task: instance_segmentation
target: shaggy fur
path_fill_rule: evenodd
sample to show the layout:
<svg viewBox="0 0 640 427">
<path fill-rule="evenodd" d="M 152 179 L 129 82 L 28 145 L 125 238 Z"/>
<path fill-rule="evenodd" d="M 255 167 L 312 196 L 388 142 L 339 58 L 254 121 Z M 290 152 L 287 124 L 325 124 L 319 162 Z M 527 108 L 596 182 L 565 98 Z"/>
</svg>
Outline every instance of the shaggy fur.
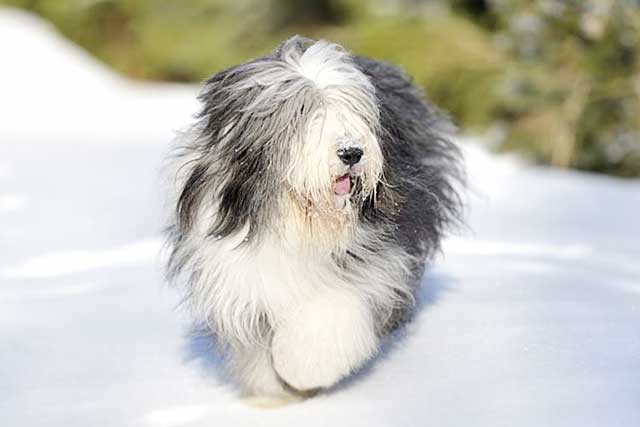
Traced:
<svg viewBox="0 0 640 427">
<path fill-rule="evenodd" d="M 448 120 L 426 101 L 401 71 L 392 65 L 351 55 L 336 44 L 295 37 L 284 42 L 274 54 L 220 72 L 207 80 L 199 99 L 204 104 L 197 123 L 186 133 L 177 161 L 175 215 L 168 232 L 172 251 L 168 269 L 171 280 L 185 287 L 185 300 L 197 319 L 207 324 L 229 356 L 229 368 L 248 395 L 285 396 L 329 387 L 357 369 L 378 352 L 380 339 L 406 321 L 411 313 L 414 295 L 427 259 L 437 251 L 444 232 L 459 215 L 459 198 L 455 189 L 461 177 L 459 151 L 446 136 L 453 129 Z"/>
</svg>

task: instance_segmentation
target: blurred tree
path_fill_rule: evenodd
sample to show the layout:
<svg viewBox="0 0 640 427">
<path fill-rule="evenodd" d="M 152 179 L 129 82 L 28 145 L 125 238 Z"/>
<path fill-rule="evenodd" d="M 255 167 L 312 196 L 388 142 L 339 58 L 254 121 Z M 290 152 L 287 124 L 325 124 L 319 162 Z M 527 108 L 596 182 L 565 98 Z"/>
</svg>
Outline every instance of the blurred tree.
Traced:
<svg viewBox="0 0 640 427">
<path fill-rule="evenodd" d="M 349 16 L 349 11 L 344 4 L 336 0 L 270 0 L 271 10 L 270 19 L 275 27 L 283 26 L 326 25 L 344 23 Z"/>
<path fill-rule="evenodd" d="M 498 36 L 504 51 L 517 58 L 520 69 L 513 77 L 519 83 L 510 86 L 510 91 L 503 93 L 506 109 L 510 113 L 508 134 L 502 146 L 507 149 L 515 148 L 545 162 L 564 167 L 573 167 L 628 176 L 640 176 L 640 100 L 638 86 L 640 71 L 640 14 L 636 6 L 624 0 L 600 0 L 570 1 L 548 0 L 532 1 L 514 0 L 509 2 L 494 0 L 492 6 L 498 19 Z M 519 104 L 518 109 L 508 108 L 512 104 Z"/>
<path fill-rule="evenodd" d="M 490 0 L 450 0 L 450 4 L 453 11 L 464 15 L 484 26 L 491 29 L 495 29 L 496 23 L 496 19 Z"/>
</svg>

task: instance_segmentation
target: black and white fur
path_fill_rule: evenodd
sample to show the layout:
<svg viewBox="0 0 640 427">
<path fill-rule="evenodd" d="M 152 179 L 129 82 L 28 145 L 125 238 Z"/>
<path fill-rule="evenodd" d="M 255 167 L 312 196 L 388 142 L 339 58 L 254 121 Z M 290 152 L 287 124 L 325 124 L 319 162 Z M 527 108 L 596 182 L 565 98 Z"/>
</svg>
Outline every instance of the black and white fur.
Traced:
<svg viewBox="0 0 640 427">
<path fill-rule="evenodd" d="M 172 251 L 169 264 L 170 279 L 185 286 L 187 302 L 197 319 L 205 322 L 229 356 L 229 368 L 247 394 L 282 397 L 329 387 L 353 372 L 376 354 L 382 338 L 408 319 L 426 259 L 437 251 L 444 232 L 459 214 L 459 198 L 455 189 L 461 175 L 458 149 L 447 138 L 452 126 L 420 93 L 400 70 L 392 65 L 352 55 L 336 44 L 294 37 L 284 42 L 273 54 L 228 69 L 212 76 L 205 84 L 199 98 L 203 105 L 198 121 L 185 136 L 177 162 L 175 214 L 169 234 Z M 346 159 L 345 153 L 361 154 L 360 160 Z"/>
</svg>

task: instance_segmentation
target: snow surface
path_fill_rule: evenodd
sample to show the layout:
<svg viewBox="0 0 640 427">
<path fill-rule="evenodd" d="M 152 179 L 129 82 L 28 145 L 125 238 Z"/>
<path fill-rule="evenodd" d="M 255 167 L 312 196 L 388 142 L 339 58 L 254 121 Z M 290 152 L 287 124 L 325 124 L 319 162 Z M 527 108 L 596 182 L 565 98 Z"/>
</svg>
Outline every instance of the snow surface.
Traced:
<svg viewBox="0 0 640 427">
<path fill-rule="evenodd" d="M 417 317 L 402 335 L 388 345 L 379 359 L 331 393 L 298 404 L 267 411 L 246 406 L 220 375 L 220 363 L 206 338 L 189 335 L 189 321 L 175 308 L 179 297 L 164 286 L 159 255 L 163 207 L 161 169 L 174 130 L 186 124 L 197 107 L 192 86 L 133 83 L 116 75 L 56 34 L 46 23 L 12 9 L 0 9 L 0 376 L 0 426 L 284 426 L 640 426 L 640 261 L 639 239 L 640 183 L 578 173 L 530 167 L 512 158 L 491 156 L 473 144 L 466 144 L 471 191 L 468 232 L 446 241 L 444 254 L 425 277 Z"/>
</svg>

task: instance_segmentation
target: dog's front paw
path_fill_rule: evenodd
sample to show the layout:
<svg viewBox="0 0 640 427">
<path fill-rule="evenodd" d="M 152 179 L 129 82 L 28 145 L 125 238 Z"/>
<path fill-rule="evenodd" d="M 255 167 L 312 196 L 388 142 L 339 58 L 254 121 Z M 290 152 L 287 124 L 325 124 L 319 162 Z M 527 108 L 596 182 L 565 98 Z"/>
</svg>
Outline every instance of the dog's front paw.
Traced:
<svg viewBox="0 0 640 427">
<path fill-rule="evenodd" d="M 331 291 L 316 297 L 300 306 L 277 326 L 272 343 L 272 358 L 274 367 L 279 376 L 290 386 L 299 391 L 330 387 L 359 367 L 376 352 L 378 341 L 375 333 L 372 314 L 364 302 L 355 295 L 347 292 Z"/>
</svg>

